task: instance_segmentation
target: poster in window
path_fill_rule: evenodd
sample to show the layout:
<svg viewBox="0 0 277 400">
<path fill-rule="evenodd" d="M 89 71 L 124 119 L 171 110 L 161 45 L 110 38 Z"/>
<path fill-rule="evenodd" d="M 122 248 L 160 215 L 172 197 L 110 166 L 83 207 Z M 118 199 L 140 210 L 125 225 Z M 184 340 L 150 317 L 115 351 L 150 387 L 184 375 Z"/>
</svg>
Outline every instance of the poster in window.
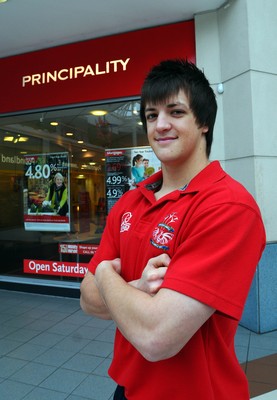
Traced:
<svg viewBox="0 0 277 400">
<path fill-rule="evenodd" d="M 53 153 L 25 155 L 23 200 L 24 208 L 24 224 L 25 230 L 40 231 L 61 231 L 66 232 L 70 231 L 70 212 L 69 201 L 70 197 L 69 174 L 69 157 L 67 152 Z"/>
<path fill-rule="evenodd" d="M 115 203 L 126 191 L 135 189 L 137 184 L 141 182 L 156 172 L 161 168 L 160 162 L 149 145 L 144 147 L 138 147 L 106 150 L 105 158 L 106 160 L 106 192 L 107 214 Z"/>
</svg>

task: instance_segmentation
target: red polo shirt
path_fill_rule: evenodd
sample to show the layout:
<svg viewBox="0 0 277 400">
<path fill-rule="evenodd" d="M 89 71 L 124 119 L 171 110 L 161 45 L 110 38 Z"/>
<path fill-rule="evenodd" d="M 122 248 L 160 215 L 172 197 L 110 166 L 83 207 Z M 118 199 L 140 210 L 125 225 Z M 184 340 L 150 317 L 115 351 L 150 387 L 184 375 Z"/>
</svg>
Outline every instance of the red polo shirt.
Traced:
<svg viewBox="0 0 277 400">
<path fill-rule="evenodd" d="M 236 358 L 234 347 L 234 336 L 255 271 L 265 245 L 265 233 L 259 209 L 255 201 L 242 185 L 233 179 L 222 170 L 217 161 L 211 163 L 192 180 L 188 186 L 172 192 L 157 201 L 153 192 L 162 179 L 162 173 L 159 172 L 140 184 L 136 190 L 132 190 L 124 194 L 111 210 L 99 249 L 90 262 L 89 269 L 93 274 L 96 267 L 102 260 L 120 257 L 122 265 L 122 276 L 127 282 L 139 278 L 149 258 L 153 257 L 165 252 L 172 258 L 162 286 L 194 298 L 212 307 L 217 310 L 177 355 L 166 360 L 153 363 L 146 361 L 135 348 L 117 330 L 115 342 L 114 356 L 109 372 L 112 378 L 119 384 L 125 387 L 125 394 L 128 400 L 185 400 L 249 400 L 247 380 Z"/>
</svg>

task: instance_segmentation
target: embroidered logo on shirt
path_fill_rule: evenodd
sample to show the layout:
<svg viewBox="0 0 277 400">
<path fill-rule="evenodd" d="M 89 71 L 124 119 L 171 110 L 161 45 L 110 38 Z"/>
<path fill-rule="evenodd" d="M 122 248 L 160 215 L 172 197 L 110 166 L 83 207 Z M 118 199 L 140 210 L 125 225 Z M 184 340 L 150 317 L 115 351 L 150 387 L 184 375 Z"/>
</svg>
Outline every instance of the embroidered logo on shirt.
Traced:
<svg viewBox="0 0 277 400">
<path fill-rule="evenodd" d="M 174 235 L 174 229 L 171 225 L 178 221 L 177 213 L 173 213 L 166 216 L 166 217 L 163 222 L 159 223 L 152 233 L 152 237 L 150 240 L 151 244 L 157 248 L 164 250 L 169 250 L 169 242 L 173 239 Z"/>
<path fill-rule="evenodd" d="M 131 212 L 127 212 L 123 214 L 121 220 L 121 224 L 120 233 L 128 231 L 131 225 L 131 223 L 129 222 L 132 217 L 132 213 Z"/>
</svg>

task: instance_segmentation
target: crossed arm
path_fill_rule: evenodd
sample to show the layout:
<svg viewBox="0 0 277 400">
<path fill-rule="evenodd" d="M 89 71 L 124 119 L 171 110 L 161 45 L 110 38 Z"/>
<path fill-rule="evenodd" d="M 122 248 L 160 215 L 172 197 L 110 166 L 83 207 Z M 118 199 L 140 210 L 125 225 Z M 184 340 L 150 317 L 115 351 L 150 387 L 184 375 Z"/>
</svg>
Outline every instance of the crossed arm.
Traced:
<svg viewBox="0 0 277 400">
<path fill-rule="evenodd" d="M 214 309 L 196 300 L 175 291 L 163 288 L 159 290 L 168 265 L 170 261 L 168 255 L 164 254 L 149 260 L 140 279 L 127 283 L 120 275 L 120 260 L 103 261 L 98 265 L 95 275 L 88 273 L 81 285 L 81 307 L 86 313 L 106 319 L 113 319 L 121 332 L 134 347 L 149 361 L 157 361 L 171 357 L 178 353 L 202 325 L 213 313 Z"/>
</svg>

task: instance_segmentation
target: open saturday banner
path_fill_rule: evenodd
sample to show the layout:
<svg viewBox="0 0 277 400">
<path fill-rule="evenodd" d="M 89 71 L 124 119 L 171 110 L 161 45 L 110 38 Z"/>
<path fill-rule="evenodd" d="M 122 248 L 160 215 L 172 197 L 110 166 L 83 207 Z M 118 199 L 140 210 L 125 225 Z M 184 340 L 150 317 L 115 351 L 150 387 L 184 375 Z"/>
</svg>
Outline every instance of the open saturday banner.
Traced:
<svg viewBox="0 0 277 400">
<path fill-rule="evenodd" d="M 64 276 L 76 278 L 83 278 L 88 271 L 88 263 L 80 263 L 78 260 L 80 256 L 93 256 L 97 250 L 98 246 L 97 244 L 79 243 L 71 243 L 59 243 L 59 252 L 62 256 L 63 254 L 72 255 L 76 255 L 76 262 L 72 262 L 59 260 L 60 261 L 46 260 L 28 259 L 24 259 L 23 266 L 24 273 L 38 275 L 47 275 Z"/>
<path fill-rule="evenodd" d="M 34 274 L 41 275 L 48 275 L 65 276 L 78 278 L 83 278 L 88 271 L 87 263 L 72 262 L 62 261 L 36 260 L 30 259 L 24 259 L 24 273 Z"/>
<path fill-rule="evenodd" d="M 117 200 L 127 191 L 135 188 L 137 184 L 158 171 L 161 167 L 160 162 L 149 145 L 144 147 L 138 147 L 106 150 L 105 154 L 106 164 L 106 193 L 107 213 L 108 213 Z"/>
<path fill-rule="evenodd" d="M 67 151 L 59 153 L 35 154 L 25 156 L 24 177 L 23 199 L 24 209 L 24 224 L 25 230 L 40 231 L 59 231 L 70 232 L 70 213 L 69 200 L 70 196 L 69 179 L 69 159 Z"/>
</svg>

